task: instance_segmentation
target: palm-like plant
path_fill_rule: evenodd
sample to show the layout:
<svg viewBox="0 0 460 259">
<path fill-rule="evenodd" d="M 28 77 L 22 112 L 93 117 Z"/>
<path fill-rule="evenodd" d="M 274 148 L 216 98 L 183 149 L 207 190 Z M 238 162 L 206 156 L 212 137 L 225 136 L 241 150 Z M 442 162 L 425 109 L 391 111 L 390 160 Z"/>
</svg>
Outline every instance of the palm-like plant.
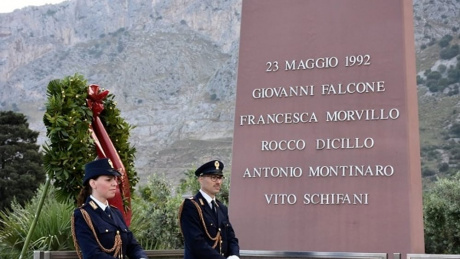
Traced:
<svg viewBox="0 0 460 259">
<path fill-rule="evenodd" d="M 37 222 L 36 227 L 32 235 L 26 258 L 32 258 L 32 254 L 34 250 L 73 250 L 74 248 L 70 228 L 70 217 L 74 208 L 73 201 L 57 201 L 56 198 L 54 188 L 50 186 L 49 191 L 40 216 Z M 0 258 L 19 258 L 22 249 L 27 235 L 35 215 L 39 198 L 41 197 L 44 190 L 43 184 L 39 189 L 36 196 L 28 203 L 23 206 L 13 201 L 11 210 L 5 211 L 0 211 Z"/>
</svg>

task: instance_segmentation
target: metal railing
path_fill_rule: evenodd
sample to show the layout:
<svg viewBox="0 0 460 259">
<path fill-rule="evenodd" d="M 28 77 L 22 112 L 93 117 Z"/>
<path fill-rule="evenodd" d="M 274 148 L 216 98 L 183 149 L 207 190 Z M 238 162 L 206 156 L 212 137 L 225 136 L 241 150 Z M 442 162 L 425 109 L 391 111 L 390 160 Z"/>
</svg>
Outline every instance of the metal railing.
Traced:
<svg viewBox="0 0 460 259">
<path fill-rule="evenodd" d="M 253 259 L 258 258 L 277 258 L 281 259 L 288 258 L 300 258 L 307 259 L 311 258 L 342 259 L 387 259 L 387 253 L 361 253 L 339 252 L 313 252 L 305 251 L 301 252 L 289 251 L 276 251 L 254 250 L 242 250 L 240 252 L 241 258 L 249 258 Z"/>
<path fill-rule="evenodd" d="M 434 259 L 460 259 L 460 254 L 456 255 L 435 254 L 408 254 L 407 257 L 407 259 L 429 259 L 427 258 Z"/>
</svg>

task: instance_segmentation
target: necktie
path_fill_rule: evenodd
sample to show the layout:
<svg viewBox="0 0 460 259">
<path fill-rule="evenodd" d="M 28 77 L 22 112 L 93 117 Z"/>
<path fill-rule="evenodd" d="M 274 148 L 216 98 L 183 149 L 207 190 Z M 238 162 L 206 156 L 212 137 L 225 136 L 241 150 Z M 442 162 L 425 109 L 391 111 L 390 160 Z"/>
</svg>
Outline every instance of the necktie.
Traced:
<svg viewBox="0 0 460 259">
<path fill-rule="evenodd" d="M 211 201 L 212 209 L 215 215 L 217 215 L 217 205 L 214 200 Z"/>
<path fill-rule="evenodd" d="M 105 212 L 109 217 L 110 219 L 111 217 L 111 210 L 109 206 L 108 205 L 104 211 L 105 211 Z"/>
</svg>

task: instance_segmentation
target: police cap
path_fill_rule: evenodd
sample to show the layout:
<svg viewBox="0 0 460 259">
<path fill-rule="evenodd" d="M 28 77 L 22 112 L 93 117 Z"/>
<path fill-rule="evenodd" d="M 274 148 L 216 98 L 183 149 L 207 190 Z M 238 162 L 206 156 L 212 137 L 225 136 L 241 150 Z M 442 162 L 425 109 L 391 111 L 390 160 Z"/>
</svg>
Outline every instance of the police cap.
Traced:
<svg viewBox="0 0 460 259">
<path fill-rule="evenodd" d="M 206 163 L 201 166 L 195 171 L 195 175 L 198 176 L 209 175 L 214 174 L 219 175 L 223 175 L 223 171 L 224 165 L 221 161 L 217 160 L 213 160 Z"/>
<path fill-rule="evenodd" d="M 89 179 L 94 179 L 102 175 L 117 176 L 121 176 L 121 175 L 118 171 L 113 168 L 113 165 L 109 158 L 104 158 L 102 159 L 98 159 L 90 162 L 85 165 L 85 173 L 83 181 L 83 185 L 85 185 L 87 181 L 91 180 Z"/>
</svg>

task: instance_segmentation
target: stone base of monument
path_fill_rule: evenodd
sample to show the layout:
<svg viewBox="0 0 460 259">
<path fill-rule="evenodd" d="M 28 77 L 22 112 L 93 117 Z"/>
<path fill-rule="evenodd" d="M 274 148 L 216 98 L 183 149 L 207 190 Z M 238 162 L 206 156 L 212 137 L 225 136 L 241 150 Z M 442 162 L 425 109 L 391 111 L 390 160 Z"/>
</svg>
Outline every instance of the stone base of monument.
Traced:
<svg viewBox="0 0 460 259">
<path fill-rule="evenodd" d="M 273 259 L 300 258 L 345 259 L 403 259 L 400 253 L 389 254 L 383 253 L 372 253 L 328 252 L 314 252 L 276 251 L 254 250 L 241 250 L 240 253 L 241 254 L 240 258 L 243 259 L 269 258 Z M 75 251 L 34 251 L 34 255 L 33 259 L 78 259 L 77 255 Z M 183 259 L 183 250 L 146 250 L 148 258 L 177 259 Z M 460 255 L 420 254 L 408 254 L 406 259 L 460 259 Z"/>
</svg>

